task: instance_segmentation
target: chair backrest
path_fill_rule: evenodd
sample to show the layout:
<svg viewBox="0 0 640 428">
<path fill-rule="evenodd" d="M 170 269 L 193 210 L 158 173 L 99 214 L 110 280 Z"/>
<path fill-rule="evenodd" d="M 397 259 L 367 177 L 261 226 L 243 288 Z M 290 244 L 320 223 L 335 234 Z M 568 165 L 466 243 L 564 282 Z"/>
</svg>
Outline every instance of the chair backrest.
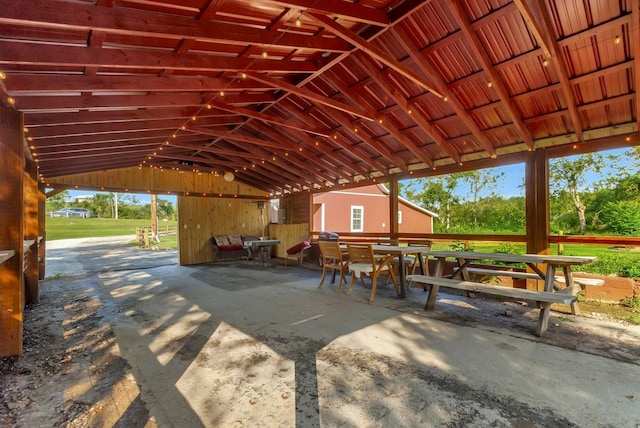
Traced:
<svg viewBox="0 0 640 428">
<path fill-rule="evenodd" d="M 350 263 L 364 263 L 371 264 L 375 266 L 375 260 L 373 250 L 371 244 L 367 244 L 347 243 L 347 247 L 349 258 Z"/>
<path fill-rule="evenodd" d="M 342 253 L 339 242 L 335 241 L 317 241 L 321 252 L 322 257 L 325 262 L 329 260 L 338 260 L 342 261 Z"/>
<path fill-rule="evenodd" d="M 413 241 L 409 242 L 408 246 L 414 246 L 427 247 L 430 249 L 432 245 L 432 241 L 428 240 L 424 240 L 426 241 Z"/>
</svg>

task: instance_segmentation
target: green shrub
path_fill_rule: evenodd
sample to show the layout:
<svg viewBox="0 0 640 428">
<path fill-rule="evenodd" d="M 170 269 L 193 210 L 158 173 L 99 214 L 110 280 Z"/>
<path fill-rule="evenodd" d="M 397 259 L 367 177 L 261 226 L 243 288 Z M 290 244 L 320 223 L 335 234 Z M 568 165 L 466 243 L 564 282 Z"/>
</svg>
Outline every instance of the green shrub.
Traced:
<svg viewBox="0 0 640 428">
<path fill-rule="evenodd" d="M 621 201 L 607 203 L 603 212 L 603 221 L 607 224 L 609 229 L 614 233 L 618 235 L 629 236 L 636 236 L 640 234 L 640 204 L 634 201 Z"/>
</svg>

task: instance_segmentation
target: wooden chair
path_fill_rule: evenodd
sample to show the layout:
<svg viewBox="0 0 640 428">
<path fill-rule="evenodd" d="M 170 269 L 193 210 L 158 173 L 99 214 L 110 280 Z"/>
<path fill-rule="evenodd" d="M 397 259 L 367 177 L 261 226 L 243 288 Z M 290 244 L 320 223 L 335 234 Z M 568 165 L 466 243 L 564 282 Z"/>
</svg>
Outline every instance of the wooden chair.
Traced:
<svg viewBox="0 0 640 428">
<path fill-rule="evenodd" d="M 429 275 L 428 256 L 427 252 L 419 253 L 419 257 L 413 256 L 411 262 L 407 266 L 407 273 L 412 275 L 415 274 L 416 270 L 420 268 L 420 264 L 421 258 L 425 271 L 421 274 Z M 426 241 L 413 241 L 408 244 L 410 246 L 414 246 L 427 247 L 430 249 L 432 245 L 432 241 L 428 240 Z M 411 279 L 407 283 L 407 289 L 409 289 L 411 285 Z M 426 285 L 424 285 L 424 289 L 426 290 Z"/>
<path fill-rule="evenodd" d="M 397 279 L 391 264 L 392 256 L 381 256 L 376 257 L 370 244 L 355 244 L 347 243 L 347 248 L 349 256 L 349 270 L 352 276 L 350 286 L 346 294 L 351 294 L 356 279 L 359 275 L 364 288 L 364 275 L 370 275 L 372 282 L 372 291 L 368 302 L 374 302 L 378 276 L 382 274 L 389 275 L 393 281 L 394 287 L 398 295 L 400 294 Z"/>
<path fill-rule="evenodd" d="M 340 277 L 338 290 L 341 290 L 343 282 L 346 282 L 346 278 L 345 271 L 350 261 L 344 259 L 343 251 L 340 247 L 339 241 L 319 241 L 318 244 L 320 249 L 323 268 L 323 272 L 321 280 L 317 288 L 321 288 L 324 282 L 327 273 L 330 269 L 334 275 L 336 271 L 340 271 Z"/>
</svg>

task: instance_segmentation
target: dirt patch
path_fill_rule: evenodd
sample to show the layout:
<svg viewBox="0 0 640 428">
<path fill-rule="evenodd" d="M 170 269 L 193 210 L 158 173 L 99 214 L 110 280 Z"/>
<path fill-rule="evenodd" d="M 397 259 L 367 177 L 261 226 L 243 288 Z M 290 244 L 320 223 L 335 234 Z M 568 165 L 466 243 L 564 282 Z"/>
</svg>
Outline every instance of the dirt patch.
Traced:
<svg viewBox="0 0 640 428">
<path fill-rule="evenodd" d="M 103 321 L 103 306 L 92 284 L 86 279 L 68 281 L 45 281 L 42 290 L 40 303 L 28 306 L 24 312 L 23 355 L 0 359 L 0 376 L 2 384 L 0 391 L 0 425 L 16 427 L 88 427 L 97 426 L 152 427 L 156 426 L 140 398 L 138 386 L 129 374 L 130 365 L 120 356 L 113 332 L 108 323 Z"/>
</svg>

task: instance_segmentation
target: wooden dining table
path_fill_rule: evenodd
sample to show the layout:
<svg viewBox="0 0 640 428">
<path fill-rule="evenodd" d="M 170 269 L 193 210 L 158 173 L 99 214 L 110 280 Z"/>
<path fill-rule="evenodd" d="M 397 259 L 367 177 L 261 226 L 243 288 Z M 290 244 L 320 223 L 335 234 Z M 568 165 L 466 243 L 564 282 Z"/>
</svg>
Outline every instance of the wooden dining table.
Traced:
<svg viewBox="0 0 640 428">
<path fill-rule="evenodd" d="M 436 259 L 435 269 L 432 275 L 436 277 L 443 277 L 445 263 L 446 259 L 454 259 L 458 264 L 451 277 L 469 281 L 470 273 L 480 273 L 484 272 L 493 276 L 507 276 L 544 281 L 543 291 L 551 292 L 555 291 L 574 295 L 582 288 L 573 281 L 572 268 L 594 262 L 598 258 L 589 256 L 573 256 L 534 254 L 487 253 L 468 251 L 431 250 L 427 255 Z M 495 269 L 473 269 L 469 265 L 481 260 L 500 263 L 508 265 L 524 264 L 531 269 L 527 272 L 502 271 Z M 557 270 L 563 271 L 564 281 L 560 282 L 555 279 Z M 427 307 L 432 307 L 435 303 L 435 293 L 431 293 L 429 299 L 433 295 L 433 302 L 427 302 Z M 578 313 L 577 301 L 572 306 L 572 313 Z M 496 265 L 495 268 L 502 267 Z"/>
</svg>

